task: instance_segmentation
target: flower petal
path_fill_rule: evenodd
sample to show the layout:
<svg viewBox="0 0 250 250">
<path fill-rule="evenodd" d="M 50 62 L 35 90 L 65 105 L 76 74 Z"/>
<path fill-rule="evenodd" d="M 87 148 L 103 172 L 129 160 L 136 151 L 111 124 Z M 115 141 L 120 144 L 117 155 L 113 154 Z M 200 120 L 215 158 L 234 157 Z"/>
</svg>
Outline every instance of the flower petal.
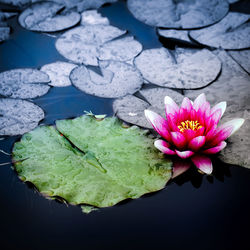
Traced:
<svg viewBox="0 0 250 250">
<path fill-rule="evenodd" d="M 194 101 L 193 108 L 194 109 L 197 111 L 202 105 L 202 104 L 206 102 L 206 97 L 204 93 L 200 94 Z"/>
<path fill-rule="evenodd" d="M 152 111 L 148 110 L 145 110 L 144 112 L 147 119 L 152 125 L 156 132 L 164 138 L 169 141 L 171 141 L 171 137 L 168 131 L 168 124 L 166 120 L 156 113 Z"/>
<path fill-rule="evenodd" d="M 166 116 L 167 118 L 168 114 L 172 114 L 174 115 L 178 114 L 179 110 L 179 107 L 178 106 L 172 98 L 168 96 L 165 96 L 164 102 L 165 104 Z"/>
<path fill-rule="evenodd" d="M 169 150 L 170 144 L 163 140 L 157 140 L 154 142 L 154 146 L 158 149 L 165 154 L 170 155 L 174 155 L 176 154 L 175 151 L 174 151 L 170 149 Z"/>
<path fill-rule="evenodd" d="M 189 169 L 191 165 L 191 162 L 187 160 L 183 160 L 177 159 L 179 160 L 174 160 L 172 172 L 173 172 L 172 177 L 173 178 L 174 178 L 180 175 Z"/>
<path fill-rule="evenodd" d="M 185 129 L 183 132 L 183 134 L 185 137 L 187 141 L 191 141 L 196 135 L 197 134 L 196 131 L 195 131 L 191 129 Z"/>
<path fill-rule="evenodd" d="M 220 119 L 222 117 L 226 109 L 227 103 L 225 102 L 221 102 L 217 104 L 211 109 L 211 114 L 212 114 L 218 110 L 221 110 L 221 115 Z"/>
<path fill-rule="evenodd" d="M 218 126 L 217 132 L 211 139 L 209 143 L 210 146 L 214 146 L 220 143 L 220 142 L 225 140 L 238 130 L 243 124 L 244 123 L 244 119 L 239 118 L 237 119 L 236 119 L 229 121 L 225 123 L 219 127 Z"/>
<path fill-rule="evenodd" d="M 208 119 L 208 122 L 206 124 L 207 128 L 211 128 L 213 125 L 217 125 L 219 122 L 222 115 L 222 113 L 221 109 L 217 109 Z"/>
<path fill-rule="evenodd" d="M 185 137 L 184 136 L 181 132 L 171 132 L 171 138 L 174 145 L 179 149 L 183 149 L 186 145 L 187 142 Z"/>
<path fill-rule="evenodd" d="M 207 174 L 211 174 L 213 169 L 211 159 L 209 157 L 202 155 L 196 155 L 191 158 L 191 159 L 195 166 L 203 172 Z"/>
<path fill-rule="evenodd" d="M 205 136 L 198 136 L 194 138 L 189 142 L 188 147 L 191 150 L 196 152 L 197 151 L 203 146 L 204 146 L 205 142 Z"/>
<path fill-rule="evenodd" d="M 219 152 L 226 147 L 227 143 L 224 141 L 221 142 L 216 146 L 203 151 L 202 152 L 202 153 L 207 154 L 215 154 Z"/>
<path fill-rule="evenodd" d="M 181 151 L 175 150 L 176 153 L 180 158 L 185 159 L 186 159 L 194 155 L 194 152 L 188 150 L 186 151 Z"/>
<path fill-rule="evenodd" d="M 188 99 L 190 98 L 184 97 L 183 102 L 182 100 L 181 108 L 187 110 L 189 112 L 190 112 L 192 108 L 192 104 L 190 100 Z"/>
</svg>

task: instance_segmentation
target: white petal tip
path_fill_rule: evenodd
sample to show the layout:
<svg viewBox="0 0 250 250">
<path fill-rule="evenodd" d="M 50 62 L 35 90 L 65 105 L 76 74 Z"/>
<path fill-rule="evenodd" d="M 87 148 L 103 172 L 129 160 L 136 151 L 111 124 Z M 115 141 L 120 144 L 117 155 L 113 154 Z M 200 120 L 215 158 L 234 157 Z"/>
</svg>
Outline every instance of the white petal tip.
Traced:
<svg viewBox="0 0 250 250">
<path fill-rule="evenodd" d="M 235 119 L 231 121 L 233 126 L 233 129 L 230 136 L 233 134 L 244 124 L 245 120 L 246 119 L 240 118 L 236 119 Z"/>
</svg>

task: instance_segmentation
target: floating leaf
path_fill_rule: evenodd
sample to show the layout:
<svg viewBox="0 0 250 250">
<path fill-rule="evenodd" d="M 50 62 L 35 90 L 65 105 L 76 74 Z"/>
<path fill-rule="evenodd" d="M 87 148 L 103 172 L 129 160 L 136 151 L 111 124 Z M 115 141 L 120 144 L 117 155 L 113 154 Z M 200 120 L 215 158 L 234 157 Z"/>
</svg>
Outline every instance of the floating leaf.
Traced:
<svg viewBox="0 0 250 250">
<path fill-rule="evenodd" d="M 100 45 L 99 51 L 98 49 L 99 54 L 98 56 L 99 60 L 108 60 L 123 61 L 127 61 L 134 58 L 136 56 L 142 51 L 142 45 L 132 37 L 128 36 L 123 38 L 107 42 L 101 46 Z"/>
<path fill-rule="evenodd" d="M 208 101 L 213 104 L 215 104 L 221 101 L 226 101 L 228 106 L 226 112 L 229 113 L 229 111 L 232 115 L 236 112 L 240 110 L 250 109 L 250 100 L 249 98 L 250 94 L 250 90 L 249 86 L 250 78 L 248 74 L 223 50 L 219 50 L 214 52 L 222 62 L 222 71 L 220 77 L 212 84 L 200 90 L 185 91 L 185 95 L 193 99 L 193 98 L 197 97 L 200 93 L 205 93 Z"/>
<path fill-rule="evenodd" d="M 70 63 L 59 61 L 57 61 L 57 62 L 44 65 L 45 66 L 42 66 L 41 70 L 49 75 L 51 81 L 49 84 L 49 85 L 57 87 L 61 87 L 70 86 L 71 84 L 69 77 L 70 72 L 74 69 L 77 65 Z"/>
<path fill-rule="evenodd" d="M 244 68 L 250 75 L 250 50 L 242 50 L 238 51 L 229 51 L 229 53 L 233 58 L 236 62 L 240 64 L 242 68 Z"/>
<path fill-rule="evenodd" d="M 226 17 L 219 22 L 209 27 L 198 30 L 191 31 L 189 34 L 194 40 L 201 44 L 217 48 L 230 49 L 242 49 L 250 47 L 250 23 L 246 21 L 250 19 L 250 14 L 245 14 L 233 12 L 229 12 Z"/>
<path fill-rule="evenodd" d="M 177 48 L 172 55 L 167 49 L 163 48 L 159 48 L 155 49 L 151 49 L 145 50 L 137 57 L 136 57 L 134 62 L 136 67 L 140 70 L 144 78 L 148 81 L 154 84 L 165 87 L 183 89 L 194 89 L 203 87 L 209 84 L 216 79 L 221 69 L 221 64 L 217 57 L 207 49 L 198 50 L 196 49 L 185 49 Z"/>
<path fill-rule="evenodd" d="M 79 12 L 81 12 L 88 9 L 96 9 L 100 7 L 106 3 L 113 3 L 117 1 L 118 0 L 78 0 L 78 3 L 76 3 L 78 13 Z"/>
<path fill-rule="evenodd" d="M 139 90 L 143 84 L 143 80 L 141 75 L 139 71 L 134 67 L 126 63 L 115 61 L 101 61 L 99 65 L 101 69 L 102 75 L 100 75 L 84 66 L 80 66 L 72 70 L 70 77 L 71 80 L 74 85 L 81 90 L 89 94 L 101 97 L 114 98 L 124 96 L 127 94 L 132 94 Z"/>
<path fill-rule="evenodd" d="M 102 17 L 102 15 L 95 10 L 89 10 L 81 13 L 81 25 L 85 25 L 83 26 L 90 25 L 95 25 L 100 24 L 105 25 L 109 25 L 109 21 L 108 18 L 104 17 Z"/>
<path fill-rule="evenodd" d="M 15 69 L 7 71 L 0 73 L 0 94 L 7 97 L 26 99 L 29 98 L 35 98 L 43 95 L 47 93 L 50 88 L 46 83 L 50 82 L 49 81 L 49 76 L 45 73 L 35 69 L 25 68 L 27 69 Z"/>
<path fill-rule="evenodd" d="M 168 0 L 128 0 L 127 4 L 129 9 L 136 18 L 145 23 L 154 26 L 170 28 L 189 29 L 202 27 L 210 25 L 220 20 L 227 14 L 228 10 L 228 2 L 225 0 L 195 0 L 191 1 L 187 0 L 178 1 Z"/>
<path fill-rule="evenodd" d="M 50 32 L 60 31 L 71 27 L 75 25 L 80 22 L 81 17 L 79 13 L 75 12 L 63 12 L 64 6 L 53 2 L 46 1 L 42 2 L 38 2 L 33 4 L 22 12 L 19 17 L 19 22 L 21 26 L 29 30 L 35 31 Z"/>
<path fill-rule="evenodd" d="M 250 112 L 246 110 L 244 111 L 240 111 L 236 112 L 232 115 L 225 117 L 224 121 L 227 120 L 234 118 L 243 118 L 246 120 L 245 121 L 241 128 L 233 135 L 228 139 L 228 143 L 226 148 L 220 152 L 220 158 L 225 162 L 229 164 L 232 164 L 242 166 L 248 168 L 250 168 L 250 157 L 249 153 L 250 143 L 250 136 L 249 138 L 250 130 Z"/>
<path fill-rule="evenodd" d="M 141 99 L 132 95 L 128 95 L 122 98 L 115 100 L 113 104 L 113 109 L 115 114 L 121 119 L 128 123 L 137 125 L 143 127 L 148 128 L 152 128 L 151 124 L 147 120 L 144 114 L 144 109 L 149 109 L 158 113 L 165 117 L 165 112 L 164 97 L 169 96 L 179 104 L 183 100 L 183 96 L 177 92 L 170 89 L 162 88 L 147 88 L 143 89 L 139 92 L 142 98 Z"/>
<path fill-rule="evenodd" d="M 9 135 L 11 136 L 16 135 L 23 134 L 33 129 L 38 125 L 39 121 L 44 118 L 44 113 L 42 109 L 36 105 L 30 102 L 23 100 L 19 100 L 7 98 L 0 98 L 0 135 Z"/>
<path fill-rule="evenodd" d="M 78 63 L 97 66 L 98 64 L 97 58 L 98 54 L 98 48 L 103 44 L 126 33 L 126 31 L 121 30 L 115 27 L 108 25 L 90 25 L 86 26 L 83 26 L 72 29 L 66 32 L 56 40 L 56 50 L 66 58 L 76 63 Z"/>
<path fill-rule="evenodd" d="M 114 118 L 107 118 L 101 121 L 98 121 L 92 117 L 87 116 L 83 116 L 72 120 L 65 120 L 57 121 L 56 126 L 59 132 L 53 127 L 46 126 L 38 128 L 22 137 L 21 141 L 16 143 L 13 150 L 13 158 L 17 172 L 22 180 L 32 182 L 40 192 L 46 195 L 54 197 L 61 197 L 71 204 L 87 204 L 98 207 L 104 207 L 111 206 L 125 199 L 130 198 L 134 199 L 139 197 L 146 193 L 153 192 L 162 189 L 171 177 L 171 162 L 165 158 L 160 156 L 159 151 L 153 147 L 153 140 L 146 136 L 144 131 L 137 127 L 123 128 L 118 120 Z"/>
<path fill-rule="evenodd" d="M 160 36 L 167 38 L 179 40 L 183 42 L 190 43 L 188 44 L 194 45 L 198 45 L 195 42 L 191 41 L 188 35 L 188 31 L 186 30 L 180 30 L 170 29 L 166 29 L 158 28 L 158 32 Z"/>
</svg>

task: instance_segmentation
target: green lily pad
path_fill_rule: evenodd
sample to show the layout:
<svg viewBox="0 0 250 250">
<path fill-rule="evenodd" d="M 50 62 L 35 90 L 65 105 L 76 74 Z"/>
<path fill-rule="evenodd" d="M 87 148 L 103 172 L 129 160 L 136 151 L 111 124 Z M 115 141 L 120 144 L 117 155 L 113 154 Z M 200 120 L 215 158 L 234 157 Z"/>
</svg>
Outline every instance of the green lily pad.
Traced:
<svg viewBox="0 0 250 250">
<path fill-rule="evenodd" d="M 24 181 L 32 182 L 40 192 L 51 197 L 61 197 L 71 204 L 86 204 L 98 207 L 104 207 L 111 206 L 119 202 L 128 198 L 136 199 L 146 193 L 154 192 L 163 188 L 171 177 L 171 161 L 163 157 L 153 145 L 153 139 L 146 136 L 145 131 L 134 126 L 125 129 L 117 118 L 108 118 L 98 121 L 94 117 L 85 115 L 72 120 L 63 120 L 57 121 L 56 126 L 57 130 L 51 126 L 47 126 L 39 127 L 23 136 L 20 142 L 15 143 L 13 151 L 13 158 L 16 170 L 20 178 Z"/>
</svg>

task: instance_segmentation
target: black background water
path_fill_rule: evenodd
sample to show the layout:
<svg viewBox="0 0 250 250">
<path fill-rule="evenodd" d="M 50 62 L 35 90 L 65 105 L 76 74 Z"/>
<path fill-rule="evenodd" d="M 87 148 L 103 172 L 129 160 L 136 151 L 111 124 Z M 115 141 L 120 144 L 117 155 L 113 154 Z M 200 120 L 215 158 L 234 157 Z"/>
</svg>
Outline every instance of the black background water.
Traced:
<svg viewBox="0 0 250 250">
<path fill-rule="evenodd" d="M 0 167 L 0 249 L 28 249 L 32 250 L 41 249 L 137 249 L 187 249 L 198 250 L 213 249 L 217 250 L 238 249 L 249 249 L 250 207 L 249 195 L 250 185 L 250 170 L 234 166 L 228 167 L 218 161 L 215 165 L 215 173 L 213 177 L 202 176 L 194 170 L 191 170 L 183 176 L 171 183 L 163 190 L 136 200 L 121 203 L 113 207 L 100 210 L 87 215 L 82 213 L 80 207 L 66 205 L 46 199 L 18 179 L 16 174 L 9 165 Z M 17 23 L 17 19 L 13 18 L 9 22 L 13 29 L 10 39 L 0 45 L 0 72 L 10 69 L 28 67 L 37 68 L 57 60 L 66 60 L 57 53 L 54 45 L 55 39 L 51 37 L 22 29 Z M 83 93 L 73 87 L 51 88 L 48 94 L 40 98 L 32 100 L 46 111 L 46 116 L 42 124 L 53 124 L 55 120 L 74 117 L 83 114 L 84 110 L 90 110 L 94 113 L 112 115 L 112 100 L 94 97 Z M 134 19 L 127 9 L 124 0 L 115 4 L 102 7 L 99 12 L 108 17 L 113 25 L 127 30 L 139 40 L 145 48 L 152 48 L 161 46 L 154 29 Z M 19 137 L 8 137 L 0 142 L 2 149 L 10 153 L 13 144 Z M 10 161 L 10 157 L 0 154 L 1 162 Z"/>
</svg>

